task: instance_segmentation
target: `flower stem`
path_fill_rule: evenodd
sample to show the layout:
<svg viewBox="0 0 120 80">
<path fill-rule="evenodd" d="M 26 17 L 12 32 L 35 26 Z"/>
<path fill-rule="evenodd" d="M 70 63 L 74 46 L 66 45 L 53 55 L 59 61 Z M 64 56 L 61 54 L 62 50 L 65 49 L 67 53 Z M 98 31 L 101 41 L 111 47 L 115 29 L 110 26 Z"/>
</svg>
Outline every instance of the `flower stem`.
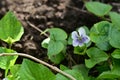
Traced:
<svg viewBox="0 0 120 80">
<path fill-rule="evenodd" d="M 9 68 L 8 70 L 8 67 L 5 71 L 5 79 L 7 76 Z"/>
</svg>

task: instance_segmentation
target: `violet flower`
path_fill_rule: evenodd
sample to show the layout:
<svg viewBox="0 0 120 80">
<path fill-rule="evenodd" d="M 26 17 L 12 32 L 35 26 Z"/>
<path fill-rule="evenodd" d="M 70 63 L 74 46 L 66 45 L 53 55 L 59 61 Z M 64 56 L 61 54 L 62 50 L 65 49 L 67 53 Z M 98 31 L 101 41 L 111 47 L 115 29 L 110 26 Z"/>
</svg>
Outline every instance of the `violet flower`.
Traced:
<svg viewBox="0 0 120 80">
<path fill-rule="evenodd" d="M 81 47 L 85 44 L 89 42 L 90 40 L 89 36 L 87 36 L 84 28 L 82 27 L 77 30 L 79 31 L 73 31 L 72 33 L 73 45 L 74 47 L 78 46 Z"/>
</svg>

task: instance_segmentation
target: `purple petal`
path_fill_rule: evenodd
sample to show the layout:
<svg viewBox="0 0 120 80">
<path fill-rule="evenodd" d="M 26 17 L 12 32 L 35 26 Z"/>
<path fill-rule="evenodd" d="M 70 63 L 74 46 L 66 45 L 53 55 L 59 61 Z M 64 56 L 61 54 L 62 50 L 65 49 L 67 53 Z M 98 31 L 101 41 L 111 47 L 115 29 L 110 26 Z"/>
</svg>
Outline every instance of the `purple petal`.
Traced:
<svg viewBox="0 0 120 80">
<path fill-rule="evenodd" d="M 78 39 L 74 39 L 73 42 L 73 46 L 76 47 L 76 46 L 80 46 L 80 47 L 84 45 L 84 42 L 83 41 Z"/>
<path fill-rule="evenodd" d="M 82 42 L 83 41 L 79 42 L 79 47 L 81 47 L 85 44 Z"/>
<path fill-rule="evenodd" d="M 74 39 L 73 42 L 73 46 L 75 47 L 79 45 L 79 40 L 78 39 Z"/>
<path fill-rule="evenodd" d="M 82 36 L 82 40 L 84 43 L 88 43 L 90 40 L 90 39 L 86 34 L 83 38 Z"/>
<path fill-rule="evenodd" d="M 82 35 L 86 35 L 85 29 L 82 27 L 78 29 L 79 35 L 81 36 Z"/>
<path fill-rule="evenodd" d="M 72 39 L 77 39 L 78 37 L 78 35 L 76 31 L 73 31 L 72 34 Z"/>
</svg>

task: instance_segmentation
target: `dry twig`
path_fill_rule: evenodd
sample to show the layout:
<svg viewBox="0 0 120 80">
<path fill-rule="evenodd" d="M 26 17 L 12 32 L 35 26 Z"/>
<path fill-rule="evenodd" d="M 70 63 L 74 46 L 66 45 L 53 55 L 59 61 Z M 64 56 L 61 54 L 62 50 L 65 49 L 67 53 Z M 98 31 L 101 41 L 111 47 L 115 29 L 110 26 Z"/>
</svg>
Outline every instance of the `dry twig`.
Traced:
<svg viewBox="0 0 120 80">
<path fill-rule="evenodd" d="M 27 22 L 31 27 L 35 29 L 41 33 L 43 33 L 43 31 L 42 30 L 38 28 L 34 25 L 28 21 Z M 45 33 L 43 34 L 47 37 L 49 37 L 49 35 Z"/>
<path fill-rule="evenodd" d="M 8 53 L 10 54 L 6 53 L 1 53 L 0 56 L 22 56 L 33 60 L 40 63 L 41 64 L 42 64 L 58 72 L 72 80 L 76 80 L 74 77 L 64 72 L 58 68 L 47 63 L 43 61 L 32 56 L 27 54 L 21 53 Z"/>
</svg>

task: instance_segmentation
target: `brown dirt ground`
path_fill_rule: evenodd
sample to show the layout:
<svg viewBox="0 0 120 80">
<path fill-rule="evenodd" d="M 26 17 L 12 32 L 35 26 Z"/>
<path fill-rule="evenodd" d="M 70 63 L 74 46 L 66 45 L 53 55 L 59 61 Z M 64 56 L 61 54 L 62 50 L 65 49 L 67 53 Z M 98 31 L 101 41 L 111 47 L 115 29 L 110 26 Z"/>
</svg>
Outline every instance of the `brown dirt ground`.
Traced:
<svg viewBox="0 0 120 80">
<path fill-rule="evenodd" d="M 14 12 L 23 25 L 25 32 L 21 40 L 13 44 L 12 48 L 18 52 L 20 52 L 32 55 L 45 61 L 49 62 L 49 61 L 46 56 L 46 49 L 43 49 L 41 46 L 41 41 L 47 37 L 43 35 L 40 35 L 40 32 L 35 28 L 33 27 L 36 27 L 41 30 L 43 31 L 48 28 L 57 27 L 64 29 L 67 33 L 70 33 L 78 27 L 85 25 L 89 27 L 90 27 L 95 23 L 101 20 L 101 19 L 97 17 L 86 11 L 84 4 L 82 0 L 0 0 L 0 18 L 2 18 L 5 14 L 6 12 L 10 10 Z M 113 5 L 113 10 L 119 12 L 120 12 L 120 2 L 113 0 L 97 0 L 100 1 Z M 73 48 L 70 46 L 68 46 L 67 51 L 68 55 L 69 53 L 71 58 L 72 57 L 78 65 L 80 62 L 80 57 L 77 56 L 72 54 L 73 52 Z M 68 60 L 67 58 L 65 64 L 68 66 L 74 65 L 70 57 Z M 1 46 L 7 46 L 7 44 L 1 41 L 1 43 L 0 41 Z M 2 76 L 1 72 L 3 71 L 1 69 L 0 71 L 0 77 Z M 20 62 L 22 61 L 18 61 L 18 63 Z M 20 59 L 17 60 L 21 60 L 21 57 Z M 82 60 L 81 62 L 83 62 Z"/>
</svg>

